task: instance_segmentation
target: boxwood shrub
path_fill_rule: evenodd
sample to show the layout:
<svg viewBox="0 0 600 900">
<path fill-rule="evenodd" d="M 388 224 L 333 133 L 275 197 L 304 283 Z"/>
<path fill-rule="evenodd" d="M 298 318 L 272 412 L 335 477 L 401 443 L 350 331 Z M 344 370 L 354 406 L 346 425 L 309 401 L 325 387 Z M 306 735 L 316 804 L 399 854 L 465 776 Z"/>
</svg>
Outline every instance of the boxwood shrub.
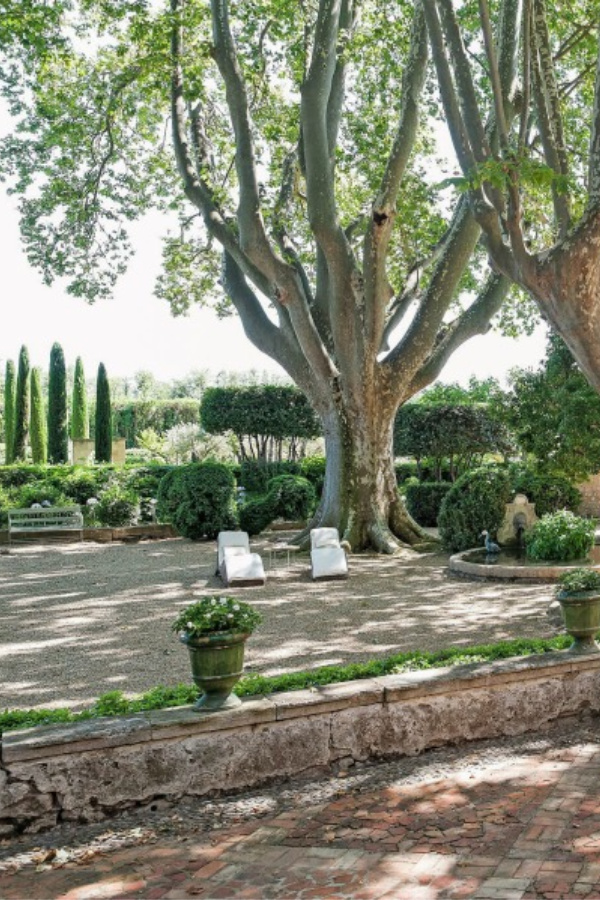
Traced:
<svg viewBox="0 0 600 900">
<path fill-rule="evenodd" d="M 481 467 L 463 475 L 457 480 L 442 502 L 438 522 L 441 537 L 444 547 L 451 552 L 458 552 L 481 544 L 481 532 L 485 529 L 494 535 L 505 517 L 505 506 L 515 494 L 506 468 Z"/>
<path fill-rule="evenodd" d="M 219 531 L 233 529 L 237 524 L 235 504 L 235 480 L 229 468 L 225 465 L 215 462 L 203 462 L 177 467 L 166 474 L 161 481 L 158 493 L 157 513 L 160 520 L 172 523 L 180 534 L 193 540 L 198 540 L 204 537 L 215 539 Z"/>
<path fill-rule="evenodd" d="M 425 482 L 407 485 L 405 494 L 407 510 L 420 526 L 433 527 L 437 525 L 442 502 L 452 488 L 452 484 L 448 482 Z"/>
<path fill-rule="evenodd" d="M 581 493 L 565 476 L 540 473 L 528 468 L 515 467 L 511 474 L 515 491 L 526 495 L 529 501 L 535 504 L 536 513 L 540 518 L 546 514 L 563 509 L 575 511 L 581 502 Z"/>
</svg>

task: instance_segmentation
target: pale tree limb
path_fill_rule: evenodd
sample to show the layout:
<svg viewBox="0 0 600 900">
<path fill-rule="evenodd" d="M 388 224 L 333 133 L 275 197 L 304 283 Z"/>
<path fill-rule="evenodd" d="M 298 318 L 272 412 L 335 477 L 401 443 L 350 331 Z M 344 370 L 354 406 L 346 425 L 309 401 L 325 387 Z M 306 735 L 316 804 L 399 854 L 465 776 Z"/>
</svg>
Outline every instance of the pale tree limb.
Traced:
<svg viewBox="0 0 600 900">
<path fill-rule="evenodd" d="M 547 22 L 547 14 L 544 0 L 533 0 L 533 26 L 532 33 L 536 52 L 534 71 L 534 88 L 540 116 L 540 131 L 547 162 L 559 175 L 568 176 L 568 163 L 559 94 L 551 51 Z M 567 194 L 558 190 L 553 185 L 553 201 L 560 237 L 566 236 L 571 223 L 570 205 Z"/>
<path fill-rule="evenodd" d="M 594 104 L 592 118 L 589 158 L 588 181 L 588 205 L 593 206 L 600 204 L 600 41 L 599 43 L 595 88 Z"/>
<path fill-rule="evenodd" d="M 402 80 L 400 120 L 381 184 L 374 202 L 363 244 L 363 269 L 365 304 L 365 318 L 364 322 L 366 342 L 371 346 L 374 359 L 381 344 L 385 326 L 385 310 L 392 291 L 387 275 L 386 260 L 395 217 L 398 192 L 416 138 L 419 116 L 419 103 L 425 80 L 428 53 L 426 27 L 421 1 L 417 0 L 414 13 L 410 49 Z"/>
<path fill-rule="evenodd" d="M 224 82 L 228 109 L 235 137 L 236 152 L 235 157 L 236 170 L 239 184 L 239 200 L 237 217 L 240 235 L 240 245 L 246 254 L 264 273 L 274 283 L 281 277 L 281 268 L 267 237 L 262 216 L 256 169 L 255 153 L 246 87 L 237 57 L 237 53 L 230 27 L 228 0 L 211 0 L 214 48 L 213 54 Z"/>
<path fill-rule="evenodd" d="M 461 315 L 443 329 L 428 359 L 421 367 L 411 383 L 411 391 L 415 393 L 421 390 L 437 378 L 453 353 L 465 342 L 475 336 L 489 332 L 491 319 L 500 309 L 512 285 L 511 280 L 500 274 L 492 273 L 478 297 Z"/>
<path fill-rule="evenodd" d="M 482 119 L 480 113 L 469 61 L 451 0 L 439 0 L 439 7 L 442 25 L 446 39 L 456 85 L 457 96 L 474 158 L 480 163 L 490 156 L 490 150 Z"/>
<path fill-rule="evenodd" d="M 174 19 L 171 38 L 172 66 L 171 103 L 173 141 L 175 156 L 179 172 L 182 178 L 184 191 L 189 200 L 201 211 L 206 230 L 217 239 L 261 292 L 268 296 L 271 290 L 270 282 L 259 269 L 251 263 L 239 246 L 236 234 L 226 221 L 214 197 L 211 187 L 197 171 L 189 145 L 186 123 L 186 109 L 183 86 L 183 74 L 181 65 L 182 47 L 182 36 L 181 25 L 178 20 L 181 10 L 180 0 L 170 0 Z"/>
</svg>

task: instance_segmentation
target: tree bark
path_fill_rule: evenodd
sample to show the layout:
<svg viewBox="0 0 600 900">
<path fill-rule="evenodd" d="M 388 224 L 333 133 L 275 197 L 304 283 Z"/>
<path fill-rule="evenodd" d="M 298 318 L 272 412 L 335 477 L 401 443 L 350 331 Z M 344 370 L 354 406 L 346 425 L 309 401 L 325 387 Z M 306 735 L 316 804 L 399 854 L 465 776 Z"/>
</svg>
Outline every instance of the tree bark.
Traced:
<svg viewBox="0 0 600 900">
<path fill-rule="evenodd" d="M 324 490 L 320 505 L 310 527 L 332 526 L 338 528 L 341 537 L 349 543 L 354 551 L 370 548 L 388 554 L 429 541 L 431 537 L 410 516 L 397 489 L 392 450 L 395 409 L 364 408 L 362 414 L 350 413 L 341 401 L 323 416 L 324 433 L 326 449 L 326 473 Z"/>
</svg>

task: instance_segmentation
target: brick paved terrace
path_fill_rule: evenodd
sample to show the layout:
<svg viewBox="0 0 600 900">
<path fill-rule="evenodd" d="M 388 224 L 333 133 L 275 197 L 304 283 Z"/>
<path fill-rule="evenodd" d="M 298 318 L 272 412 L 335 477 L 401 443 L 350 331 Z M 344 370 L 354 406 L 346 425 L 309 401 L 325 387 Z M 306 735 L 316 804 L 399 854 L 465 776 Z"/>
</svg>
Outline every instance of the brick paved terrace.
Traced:
<svg viewBox="0 0 600 900">
<path fill-rule="evenodd" d="M 567 721 L 542 735 L 476 743 L 424 753 L 421 757 L 374 765 L 353 766 L 321 781 L 284 784 L 242 796 L 207 801 L 187 799 L 174 805 L 159 802 L 137 812 L 94 826 L 63 826 L 45 836 L 23 838 L 0 846 L 0 896 L 5 900 L 48 898 L 67 900 L 99 900 L 204 898 L 307 900 L 437 900 L 455 898 L 514 900 L 563 900 L 600 897 L 600 721 L 596 718 L 580 722 Z"/>
</svg>

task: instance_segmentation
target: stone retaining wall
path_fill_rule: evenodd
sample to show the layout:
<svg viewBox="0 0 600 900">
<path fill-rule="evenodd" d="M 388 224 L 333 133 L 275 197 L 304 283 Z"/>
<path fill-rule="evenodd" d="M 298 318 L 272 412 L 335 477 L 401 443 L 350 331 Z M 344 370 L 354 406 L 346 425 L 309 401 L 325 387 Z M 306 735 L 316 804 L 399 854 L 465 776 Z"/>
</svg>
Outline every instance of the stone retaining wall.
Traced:
<svg viewBox="0 0 600 900">
<path fill-rule="evenodd" d="M 325 773 L 336 763 L 417 754 L 432 746 L 539 730 L 558 718 L 600 710 L 600 654 L 574 658 L 563 652 L 527 658 L 391 676 L 245 700 L 237 709 L 206 715 L 195 713 L 191 707 L 142 713 L 129 717 L 97 719 L 64 726 L 51 726 L 6 733 L 2 739 L 0 771 L 0 835 L 40 831 L 64 820 L 97 821 L 118 810 L 150 802 L 155 797 L 208 796 L 216 792 L 240 790 L 281 778 Z"/>
</svg>

